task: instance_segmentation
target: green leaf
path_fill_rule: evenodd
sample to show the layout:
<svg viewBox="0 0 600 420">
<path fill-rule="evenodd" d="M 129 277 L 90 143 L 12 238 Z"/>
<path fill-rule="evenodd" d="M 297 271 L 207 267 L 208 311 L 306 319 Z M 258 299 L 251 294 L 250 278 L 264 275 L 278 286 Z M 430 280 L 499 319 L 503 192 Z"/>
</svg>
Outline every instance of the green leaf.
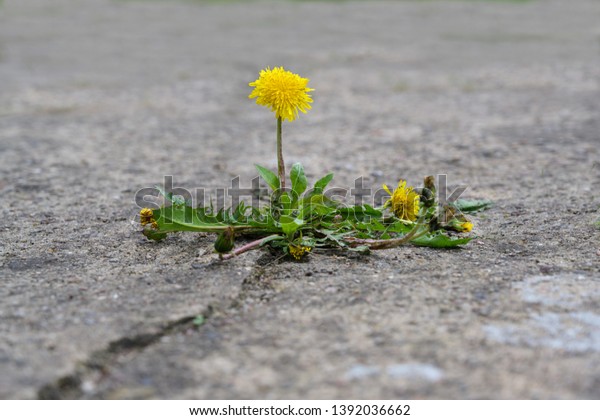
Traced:
<svg viewBox="0 0 600 420">
<path fill-rule="evenodd" d="M 315 182 L 313 190 L 314 195 L 315 194 L 322 194 L 327 185 L 330 183 L 334 176 L 334 174 L 333 173 L 329 173 L 323 177 L 316 182 Z"/>
<path fill-rule="evenodd" d="M 326 239 L 337 246 L 341 247 L 342 248 L 348 248 L 347 244 L 343 241 L 343 237 L 346 235 L 342 233 L 343 234 L 336 233 L 332 230 L 324 229 L 323 229 L 316 231 L 318 232 L 322 235 L 324 235 Z"/>
<path fill-rule="evenodd" d="M 204 324 L 206 320 L 204 316 L 203 315 L 199 315 L 195 317 L 192 322 L 194 326 L 198 327 Z"/>
<path fill-rule="evenodd" d="M 389 232 L 406 234 L 411 230 L 412 230 L 414 225 L 410 224 L 408 224 L 404 221 L 399 220 L 395 222 L 387 225 L 383 225 L 385 226 L 385 232 Z"/>
<path fill-rule="evenodd" d="M 307 188 L 307 179 L 305 175 L 303 166 L 299 163 L 295 163 L 292 167 L 290 175 L 292 186 L 292 190 L 294 194 L 294 200 L 297 200 Z"/>
<path fill-rule="evenodd" d="M 420 246 L 424 246 L 434 248 L 455 248 L 461 245 L 466 244 L 472 240 L 472 238 L 452 238 L 446 235 L 440 231 L 435 231 L 415 239 L 410 242 L 415 245 Z"/>
<path fill-rule="evenodd" d="M 280 223 L 283 231 L 286 235 L 290 236 L 294 234 L 305 222 L 301 219 L 286 215 L 282 215 L 280 219 Z"/>
<path fill-rule="evenodd" d="M 309 217 L 316 215 L 323 215 L 332 213 L 336 212 L 340 204 L 341 203 L 336 202 L 321 194 L 313 194 L 304 197 L 301 204 L 305 209 L 305 215 Z"/>
<path fill-rule="evenodd" d="M 350 207 L 342 208 L 338 210 L 341 215 L 352 220 L 359 221 L 368 221 L 382 217 L 382 212 L 366 204 L 364 205 L 358 205 Z"/>
<path fill-rule="evenodd" d="M 166 238 L 167 237 L 167 233 L 153 230 L 154 229 L 144 229 L 142 232 L 144 236 L 151 240 L 154 240 L 158 242 Z"/>
<path fill-rule="evenodd" d="M 370 248 L 368 246 L 364 245 L 360 245 L 352 248 L 348 248 L 349 251 L 353 251 L 358 253 L 362 255 L 369 255 L 371 252 Z"/>
<path fill-rule="evenodd" d="M 488 209 L 493 206 L 493 202 L 489 200 L 471 200 L 459 199 L 452 203 L 456 208 L 462 212 L 467 213 L 471 213 Z"/>
<path fill-rule="evenodd" d="M 234 212 L 230 209 L 222 209 L 216 214 L 212 213 L 209 208 L 200 208 L 194 209 L 188 206 L 177 207 L 173 206 L 153 210 L 153 215 L 158 227 L 158 232 L 188 231 L 197 232 L 212 232 L 219 233 L 231 228 L 236 232 L 252 233 L 253 232 L 279 232 L 282 230 L 276 226 L 274 221 L 268 218 L 256 218 L 254 213 L 248 216 L 239 212 Z"/>
<path fill-rule="evenodd" d="M 254 164 L 259 174 L 265 181 L 270 188 L 274 191 L 280 189 L 280 181 L 277 175 L 268 169 L 256 164 Z"/>
<path fill-rule="evenodd" d="M 292 200 L 290 196 L 287 192 L 283 192 L 280 196 L 279 198 L 279 202 L 281 206 L 282 212 L 282 214 L 287 215 L 291 213 L 293 209 Z"/>
<path fill-rule="evenodd" d="M 185 200 L 182 196 L 178 195 L 174 196 L 172 192 L 166 193 L 166 192 L 161 186 L 157 185 L 155 185 L 155 187 L 164 198 L 172 203 L 177 206 L 182 206 L 186 204 Z"/>
<path fill-rule="evenodd" d="M 260 244 L 260 246 L 263 246 L 273 241 L 286 239 L 282 236 L 276 235 L 272 235 L 265 238 L 264 238 Z"/>
</svg>

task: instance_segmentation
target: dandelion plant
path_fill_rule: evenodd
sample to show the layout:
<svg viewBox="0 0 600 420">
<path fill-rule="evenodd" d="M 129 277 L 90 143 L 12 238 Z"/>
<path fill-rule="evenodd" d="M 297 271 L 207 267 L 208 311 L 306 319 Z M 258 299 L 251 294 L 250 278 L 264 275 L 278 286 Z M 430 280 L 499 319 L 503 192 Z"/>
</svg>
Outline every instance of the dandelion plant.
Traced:
<svg viewBox="0 0 600 420">
<path fill-rule="evenodd" d="M 156 209 L 143 208 L 140 212 L 140 221 L 145 237 L 158 241 L 165 239 L 170 232 L 186 231 L 195 232 L 211 232 L 217 235 L 214 247 L 220 258 L 225 260 L 257 248 L 268 247 L 299 261 L 309 254 L 329 249 L 367 253 L 372 250 L 395 248 L 409 244 L 437 248 L 452 248 L 467 244 L 472 238 L 465 235 L 473 229 L 473 224 L 464 214 L 488 208 L 491 202 L 485 200 L 475 201 L 461 200 L 445 203 L 437 201 L 434 177 L 425 177 L 424 186 L 418 189 L 407 185 L 407 181 L 401 179 L 393 191 L 386 185 L 382 186 L 390 198 L 380 207 L 364 204 L 348 205 L 327 195 L 327 187 L 334 177 L 329 173 L 316 181 L 310 189 L 302 164 L 297 163 L 292 166 L 289 176 L 291 186 L 286 188 L 286 174 L 283 156 L 282 126 L 284 120 L 293 121 L 311 109 L 313 89 L 308 87 L 309 80 L 280 67 L 261 69 L 258 79 L 248 85 L 254 88 L 249 96 L 259 105 L 267 107 L 276 115 L 276 134 L 277 174 L 263 166 L 255 165 L 259 175 L 270 188 L 269 204 L 252 208 L 242 202 L 234 208 L 213 209 L 212 204 L 206 207 L 194 207 L 165 193 L 166 204 Z M 243 243 L 236 248 L 235 242 Z"/>
</svg>

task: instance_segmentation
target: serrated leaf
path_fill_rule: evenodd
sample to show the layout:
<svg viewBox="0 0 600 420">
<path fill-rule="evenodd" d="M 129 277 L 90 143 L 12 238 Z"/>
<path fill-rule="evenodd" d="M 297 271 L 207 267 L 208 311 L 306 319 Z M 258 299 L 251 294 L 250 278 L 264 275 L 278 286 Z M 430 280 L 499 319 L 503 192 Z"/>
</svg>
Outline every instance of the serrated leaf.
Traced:
<svg viewBox="0 0 600 420">
<path fill-rule="evenodd" d="M 237 218 L 233 216 L 231 209 L 222 209 L 216 214 L 211 213 L 209 208 L 202 208 L 194 209 L 188 206 L 177 207 L 173 206 L 153 210 L 153 215 L 161 232 L 185 231 L 200 232 L 222 232 L 230 227 L 237 232 L 280 232 L 281 230 L 275 226 L 274 220 L 265 219 L 255 220 L 253 216 L 247 217 L 241 217 L 238 213 Z"/>
<path fill-rule="evenodd" d="M 177 195 L 174 196 L 172 192 L 166 193 L 166 192 L 161 186 L 157 185 L 155 185 L 155 187 L 163 197 L 174 205 L 177 206 L 182 206 L 186 204 L 186 202 L 183 196 Z"/>
<path fill-rule="evenodd" d="M 290 177 L 292 185 L 292 191 L 294 196 L 294 200 L 297 200 L 307 188 L 307 179 L 305 175 L 303 166 L 299 163 L 295 163 L 292 167 L 290 174 Z"/>
<path fill-rule="evenodd" d="M 302 201 L 302 205 L 305 209 L 305 214 L 309 217 L 316 215 L 324 215 L 336 212 L 339 205 L 340 204 L 336 202 L 321 194 L 312 195 L 312 194 L 307 197 L 306 195 Z"/>
<path fill-rule="evenodd" d="M 439 231 L 436 231 L 425 235 L 415 239 L 410 242 L 413 244 L 419 246 L 424 246 L 434 248 L 455 248 L 461 245 L 465 245 L 473 239 L 471 238 L 454 238 L 450 237 Z"/>
<path fill-rule="evenodd" d="M 485 210 L 493 206 L 493 202 L 489 200 L 473 200 L 459 199 L 452 203 L 456 208 L 462 212 L 467 213 L 471 213 L 479 211 Z"/>
<path fill-rule="evenodd" d="M 368 205 L 357 205 L 352 207 L 342 208 L 338 210 L 340 214 L 348 219 L 356 221 L 369 221 L 380 218 L 382 216 L 382 212 Z"/>
<path fill-rule="evenodd" d="M 280 181 L 277 175 L 268 169 L 256 164 L 255 163 L 255 167 L 259 174 L 271 189 L 275 191 L 280 189 Z"/>
<path fill-rule="evenodd" d="M 316 194 L 322 194 L 327 185 L 330 183 L 334 176 L 334 174 L 333 173 L 329 173 L 323 177 L 316 182 L 315 183 L 313 188 L 313 192 Z"/>
</svg>

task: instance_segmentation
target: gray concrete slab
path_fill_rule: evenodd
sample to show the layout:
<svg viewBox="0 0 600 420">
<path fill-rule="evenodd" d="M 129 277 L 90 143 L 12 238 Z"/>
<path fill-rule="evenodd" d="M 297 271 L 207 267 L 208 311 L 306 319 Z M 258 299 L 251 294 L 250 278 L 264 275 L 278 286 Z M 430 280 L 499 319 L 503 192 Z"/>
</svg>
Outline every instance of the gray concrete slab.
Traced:
<svg viewBox="0 0 600 420">
<path fill-rule="evenodd" d="M 600 206 L 600 3 L 594 1 L 475 2 L 471 1 L 227 2 L 27 0 L 0 5 L 0 343 L 0 398 L 600 398 L 600 232 L 595 224 Z M 495 199 L 495 208 L 474 218 L 476 240 L 459 251 L 443 251 L 409 247 L 362 257 L 316 252 L 305 262 L 280 261 L 260 250 L 222 264 L 213 256 L 211 235 L 176 234 L 157 245 L 139 234 L 134 196 L 139 189 L 161 183 L 164 175 L 173 175 L 176 185 L 187 188 L 225 189 L 236 175 L 249 187 L 254 163 L 275 167 L 273 116 L 246 98 L 261 67 L 283 65 L 311 79 L 315 102 L 309 114 L 285 126 L 285 152 L 288 162 L 303 161 L 311 180 L 333 170 L 337 187 L 351 187 L 359 175 L 374 188 L 402 177 L 417 186 L 427 174 L 447 174 L 450 185 L 469 185 L 466 197 Z M 202 313 L 206 321 L 198 327 L 191 321 Z"/>
</svg>

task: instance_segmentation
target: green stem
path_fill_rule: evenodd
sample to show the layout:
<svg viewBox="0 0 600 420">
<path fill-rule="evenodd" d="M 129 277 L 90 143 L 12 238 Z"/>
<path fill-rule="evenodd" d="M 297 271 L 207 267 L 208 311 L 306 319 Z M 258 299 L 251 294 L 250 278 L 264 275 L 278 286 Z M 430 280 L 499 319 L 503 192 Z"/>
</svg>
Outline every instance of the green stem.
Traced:
<svg viewBox="0 0 600 420">
<path fill-rule="evenodd" d="M 282 146 L 282 118 L 278 116 L 277 121 L 277 150 L 278 170 L 278 174 L 280 181 L 280 186 L 281 190 L 285 190 L 285 166 L 283 157 Z"/>
<path fill-rule="evenodd" d="M 226 254 L 219 254 L 220 260 L 228 260 L 233 258 L 241 254 L 260 247 L 265 243 L 274 238 L 280 238 L 280 235 L 272 235 L 253 241 L 230 252 Z"/>
</svg>

